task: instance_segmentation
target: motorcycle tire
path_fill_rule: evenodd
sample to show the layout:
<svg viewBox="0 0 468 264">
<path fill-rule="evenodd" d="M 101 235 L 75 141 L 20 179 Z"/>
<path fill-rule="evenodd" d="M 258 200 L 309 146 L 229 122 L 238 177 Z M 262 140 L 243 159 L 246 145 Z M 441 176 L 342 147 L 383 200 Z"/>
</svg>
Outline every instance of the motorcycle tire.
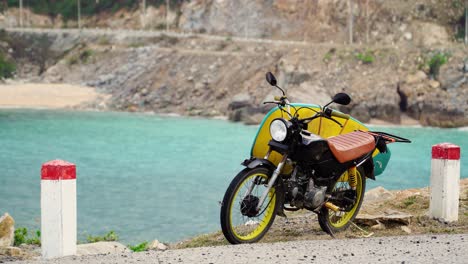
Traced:
<svg viewBox="0 0 468 264">
<path fill-rule="evenodd" d="M 356 189 L 357 200 L 354 204 L 350 211 L 346 212 L 339 212 L 343 214 L 342 216 L 336 216 L 337 213 L 323 206 L 318 215 L 318 219 L 321 229 L 326 232 L 333 236 L 334 233 L 340 232 L 346 230 L 358 214 L 363 201 L 365 191 L 366 183 L 366 176 L 364 171 L 362 168 L 358 168 L 356 175 L 357 184 Z M 340 182 L 341 177 L 335 184 L 332 189 L 332 194 L 339 184 L 345 183 L 342 181 Z M 344 173 L 342 177 L 344 177 Z"/>
<path fill-rule="evenodd" d="M 271 176 L 271 171 L 265 168 L 259 168 L 249 169 L 247 168 L 241 171 L 231 182 L 224 196 L 223 201 L 221 206 L 220 219 L 222 231 L 225 237 L 231 244 L 252 243 L 259 241 L 264 236 L 271 226 L 274 221 L 278 204 L 276 203 L 277 198 L 274 186 L 269 192 L 260 210 L 257 212 L 256 208 L 260 198 L 266 188 L 266 185 Z M 250 185 L 252 188 L 251 192 L 247 195 Z"/>
</svg>

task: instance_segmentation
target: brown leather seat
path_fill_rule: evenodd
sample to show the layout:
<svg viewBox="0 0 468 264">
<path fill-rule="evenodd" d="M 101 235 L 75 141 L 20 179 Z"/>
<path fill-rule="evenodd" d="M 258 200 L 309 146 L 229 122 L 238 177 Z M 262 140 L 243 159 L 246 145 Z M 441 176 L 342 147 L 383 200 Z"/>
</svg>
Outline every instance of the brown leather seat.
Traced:
<svg viewBox="0 0 468 264">
<path fill-rule="evenodd" d="M 342 163 L 353 160 L 371 151 L 375 148 L 375 141 L 373 136 L 364 132 L 359 131 L 355 131 L 350 133 L 331 137 L 327 139 L 328 144 L 333 154 L 340 163 Z"/>
</svg>

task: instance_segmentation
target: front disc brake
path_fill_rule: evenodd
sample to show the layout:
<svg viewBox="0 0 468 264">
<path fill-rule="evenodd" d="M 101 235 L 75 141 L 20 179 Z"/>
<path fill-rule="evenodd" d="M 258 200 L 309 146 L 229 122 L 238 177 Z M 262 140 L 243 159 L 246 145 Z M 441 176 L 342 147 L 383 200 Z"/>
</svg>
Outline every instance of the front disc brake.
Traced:
<svg viewBox="0 0 468 264">
<path fill-rule="evenodd" d="M 258 213 L 257 209 L 256 209 L 259 203 L 259 198 L 253 195 L 247 195 L 243 200 L 241 203 L 241 211 L 242 215 L 250 217 L 253 217 L 257 215 Z"/>
</svg>

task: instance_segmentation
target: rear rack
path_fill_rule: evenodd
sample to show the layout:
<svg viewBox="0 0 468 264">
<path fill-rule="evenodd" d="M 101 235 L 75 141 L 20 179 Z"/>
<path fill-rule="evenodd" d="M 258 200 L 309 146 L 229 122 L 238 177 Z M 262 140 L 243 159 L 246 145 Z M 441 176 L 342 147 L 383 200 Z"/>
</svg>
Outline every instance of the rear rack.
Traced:
<svg viewBox="0 0 468 264">
<path fill-rule="evenodd" d="M 379 136 L 392 143 L 396 142 L 401 143 L 411 143 L 411 140 L 401 137 L 384 132 L 374 131 L 362 131 L 370 134 L 374 136 Z"/>
</svg>

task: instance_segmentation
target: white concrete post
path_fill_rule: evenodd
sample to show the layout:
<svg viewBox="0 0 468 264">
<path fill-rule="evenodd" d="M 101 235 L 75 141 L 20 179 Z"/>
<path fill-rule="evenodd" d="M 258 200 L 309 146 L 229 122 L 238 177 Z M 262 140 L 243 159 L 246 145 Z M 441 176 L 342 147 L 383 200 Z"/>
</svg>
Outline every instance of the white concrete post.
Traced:
<svg viewBox="0 0 468 264">
<path fill-rule="evenodd" d="M 76 174 L 76 168 L 74 164 L 60 160 L 54 160 L 43 164 L 41 171 L 41 240 L 42 254 L 43 258 L 49 258 L 60 257 L 70 255 L 76 255 L 77 227 Z"/>
<path fill-rule="evenodd" d="M 458 221 L 459 194 L 460 168 L 460 147 L 450 143 L 442 143 L 433 146 L 432 149 L 431 176 L 430 180 L 431 182 L 429 216 L 436 219 L 446 222 Z"/>
</svg>

